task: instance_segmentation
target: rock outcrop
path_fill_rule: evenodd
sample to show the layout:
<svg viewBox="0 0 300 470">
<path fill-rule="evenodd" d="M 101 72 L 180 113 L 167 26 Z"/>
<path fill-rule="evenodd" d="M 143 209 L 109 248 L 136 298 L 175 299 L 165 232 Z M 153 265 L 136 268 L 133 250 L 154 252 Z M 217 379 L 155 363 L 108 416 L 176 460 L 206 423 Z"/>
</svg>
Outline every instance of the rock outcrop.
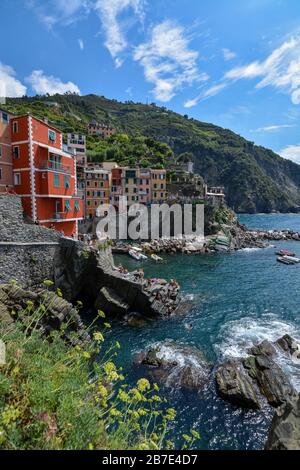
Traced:
<svg viewBox="0 0 300 470">
<path fill-rule="evenodd" d="M 8 323 L 12 323 L 17 319 L 23 323 L 25 327 L 29 328 L 29 332 L 34 327 L 47 336 L 53 331 L 59 330 L 63 329 L 63 339 L 73 345 L 89 341 L 89 336 L 76 309 L 71 304 L 55 293 L 46 289 L 26 290 L 14 284 L 8 284 L 4 285 L 0 285 L 0 321 L 4 321 Z"/>
<path fill-rule="evenodd" d="M 243 358 L 239 358 L 227 361 L 218 367 L 215 375 L 217 390 L 220 397 L 236 405 L 248 408 L 259 409 L 265 400 L 273 407 L 279 407 L 294 399 L 296 392 L 290 381 L 286 375 L 276 362 L 276 348 L 280 348 L 291 355 L 295 355 L 296 351 L 296 343 L 292 338 L 287 335 L 272 343 L 265 341 L 249 349 L 250 356 Z"/>
<path fill-rule="evenodd" d="M 272 421 L 267 441 L 265 446 L 265 450 L 300 450 L 300 395 L 299 395 L 284 406 L 276 410 L 274 417 Z"/>
<path fill-rule="evenodd" d="M 152 376 L 157 380 L 164 383 L 167 386 L 184 387 L 190 389 L 201 389 L 208 381 L 211 368 L 199 350 L 193 347 L 180 345 L 172 341 L 166 341 L 164 342 L 155 344 L 149 349 L 137 355 L 136 362 L 147 367 Z"/>
</svg>

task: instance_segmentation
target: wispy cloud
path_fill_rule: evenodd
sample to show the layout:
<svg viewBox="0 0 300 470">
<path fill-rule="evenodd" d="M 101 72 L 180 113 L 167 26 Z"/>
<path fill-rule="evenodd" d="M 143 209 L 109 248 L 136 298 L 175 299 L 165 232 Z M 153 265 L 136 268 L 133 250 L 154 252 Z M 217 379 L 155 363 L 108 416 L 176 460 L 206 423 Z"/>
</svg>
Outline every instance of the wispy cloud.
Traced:
<svg viewBox="0 0 300 470">
<path fill-rule="evenodd" d="M 259 128 L 255 130 L 251 130 L 251 132 L 263 133 L 266 132 L 276 132 L 282 130 L 280 129 L 293 128 L 298 127 L 295 125 L 283 124 L 281 125 L 272 125 L 264 127 Z"/>
<path fill-rule="evenodd" d="M 81 50 L 84 50 L 84 43 L 82 39 L 78 39 L 78 43 Z"/>
<path fill-rule="evenodd" d="M 255 87 L 258 89 L 271 86 L 286 93 L 290 94 L 293 104 L 300 104 L 300 36 L 298 35 L 285 41 L 281 46 L 276 49 L 263 61 L 256 61 L 244 66 L 234 68 L 225 74 L 225 78 L 233 81 L 243 79 L 249 79 L 262 78 Z"/>
<path fill-rule="evenodd" d="M 11 97 L 21 97 L 26 94 L 27 89 L 16 77 L 16 72 L 11 66 L 5 65 L 0 62 L 0 98 Z"/>
<path fill-rule="evenodd" d="M 216 95 L 223 89 L 227 86 L 226 83 L 221 83 L 212 86 L 193 99 L 188 100 L 184 103 L 184 107 L 186 108 L 190 108 L 195 106 L 200 102 L 205 100 Z"/>
<path fill-rule="evenodd" d="M 42 70 L 37 70 L 32 72 L 30 76 L 26 78 L 26 82 L 30 84 L 34 92 L 41 95 L 47 94 L 52 95 L 57 94 L 55 93 L 63 94 L 67 92 L 77 93 L 80 94 L 80 91 L 77 85 L 70 81 L 65 83 L 61 81 L 62 80 L 53 76 L 46 76 Z"/>
<path fill-rule="evenodd" d="M 225 61 L 229 61 L 232 60 L 237 57 L 237 54 L 234 52 L 227 48 L 223 48 L 222 50 L 223 56 Z"/>
<path fill-rule="evenodd" d="M 47 4 L 38 0 L 27 0 L 27 6 L 33 10 L 39 19 L 48 29 L 52 29 L 57 24 L 64 25 L 68 25 L 77 21 L 90 11 L 93 4 L 93 0 L 50 0 Z"/>
<path fill-rule="evenodd" d="M 131 9 L 139 21 L 142 22 L 144 17 L 144 0 L 96 0 L 94 7 L 101 21 L 105 35 L 105 45 L 108 50 L 115 61 L 116 68 L 121 67 L 123 60 L 120 55 L 128 46 L 123 27 L 119 20 L 119 16 L 127 9 Z"/>
<path fill-rule="evenodd" d="M 209 77 L 205 74 L 199 72 L 197 64 L 198 52 L 194 50 L 190 49 L 190 41 L 184 28 L 172 21 L 167 20 L 153 27 L 148 41 L 135 48 L 133 58 L 143 66 L 146 80 L 154 85 L 153 94 L 156 99 L 163 102 L 168 102 L 175 96 L 177 91 L 185 85 L 191 85 L 196 82 L 201 81 L 206 81 Z"/>
<path fill-rule="evenodd" d="M 300 144 L 296 145 L 290 145 L 282 149 L 279 153 L 282 157 L 293 161 L 296 163 L 300 164 Z"/>
</svg>

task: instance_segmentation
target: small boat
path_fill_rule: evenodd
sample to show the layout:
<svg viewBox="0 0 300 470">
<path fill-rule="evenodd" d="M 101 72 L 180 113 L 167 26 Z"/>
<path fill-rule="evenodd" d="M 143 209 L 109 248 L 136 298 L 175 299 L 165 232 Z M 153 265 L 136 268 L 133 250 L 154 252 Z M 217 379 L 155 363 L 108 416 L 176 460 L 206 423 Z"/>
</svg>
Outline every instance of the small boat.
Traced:
<svg viewBox="0 0 300 470">
<path fill-rule="evenodd" d="M 300 259 L 298 258 L 287 256 L 279 256 L 278 258 L 277 256 L 277 261 L 287 265 L 293 265 L 299 263 L 300 263 Z"/>
<path fill-rule="evenodd" d="M 129 255 L 133 258 L 138 261 L 146 260 L 147 258 L 147 256 L 133 249 L 132 249 L 128 251 Z"/>
<path fill-rule="evenodd" d="M 152 254 L 151 257 L 151 259 L 157 262 L 161 262 L 164 261 L 163 258 L 162 258 L 155 254 Z"/>
<path fill-rule="evenodd" d="M 287 256 L 294 257 L 295 255 L 296 254 L 288 250 L 282 249 L 284 250 L 280 250 L 279 252 L 276 252 L 276 255 L 281 256 Z"/>
<path fill-rule="evenodd" d="M 138 252 L 142 252 L 143 251 L 142 248 L 139 247 L 135 245 L 134 246 L 133 244 L 132 249 Z"/>
</svg>

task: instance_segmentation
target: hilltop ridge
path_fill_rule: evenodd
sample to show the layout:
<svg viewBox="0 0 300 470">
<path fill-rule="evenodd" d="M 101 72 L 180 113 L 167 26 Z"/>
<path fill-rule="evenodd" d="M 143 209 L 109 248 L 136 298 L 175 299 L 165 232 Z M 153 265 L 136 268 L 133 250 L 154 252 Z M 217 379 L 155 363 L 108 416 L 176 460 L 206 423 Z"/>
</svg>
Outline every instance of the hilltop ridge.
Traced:
<svg viewBox="0 0 300 470">
<path fill-rule="evenodd" d="M 227 203 L 237 212 L 263 212 L 280 211 L 284 212 L 300 210 L 300 166 L 293 162 L 282 158 L 271 150 L 258 146 L 229 130 L 182 115 L 154 104 L 145 104 L 128 101 L 123 103 L 100 96 L 94 95 L 81 96 L 72 94 L 43 96 L 8 99 L 5 107 L 12 112 L 20 113 L 31 112 L 39 118 L 47 117 L 50 122 L 65 132 L 75 131 L 84 132 L 89 121 L 94 120 L 115 126 L 120 133 L 125 133 L 130 136 L 141 135 L 169 144 L 176 157 L 186 152 L 192 154 L 196 171 L 202 175 L 209 185 L 224 185 L 226 192 Z"/>
</svg>

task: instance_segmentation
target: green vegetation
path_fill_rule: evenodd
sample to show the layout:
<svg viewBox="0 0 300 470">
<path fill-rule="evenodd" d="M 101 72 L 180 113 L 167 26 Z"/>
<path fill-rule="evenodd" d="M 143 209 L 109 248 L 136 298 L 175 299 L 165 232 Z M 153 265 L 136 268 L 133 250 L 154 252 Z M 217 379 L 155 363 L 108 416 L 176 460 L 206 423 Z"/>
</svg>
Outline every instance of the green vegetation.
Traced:
<svg viewBox="0 0 300 470">
<path fill-rule="evenodd" d="M 195 163 L 195 169 L 202 175 L 209 185 L 225 185 L 227 201 L 237 212 L 268 212 L 274 210 L 286 211 L 300 209 L 300 166 L 279 156 L 270 150 L 257 146 L 229 130 L 183 116 L 154 104 L 148 105 L 130 102 L 123 103 L 93 95 L 82 96 L 72 95 L 56 95 L 52 97 L 41 97 L 13 99 L 8 100 L 7 109 L 17 113 L 30 111 L 42 119 L 45 115 L 54 124 L 64 131 L 78 131 L 85 132 L 87 123 L 92 119 L 115 126 L 120 134 L 117 139 L 122 139 L 122 134 L 126 134 L 127 141 L 123 143 L 119 141 L 115 144 L 113 140 L 108 142 L 88 140 L 89 155 L 94 159 L 116 159 L 121 163 L 125 162 L 131 164 L 138 162 L 143 166 L 152 165 L 165 165 L 168 159 L 170 147 L 176 156 L 184 160 L 192 155 Z M 58 102 L 58 107 L 45 105 L 45 100 Z M 156 145 L 149 144 L 146 138 L 154 139 Z M 164 142 L 168 148 L 161 148 L 159 142 Z"/>
<path fill-rule="evenodd" d="M 16 320 L 13 324 L 0 321 L 0 337 L 6 344 L 6 365 L 0 367 L 0 449 L 100 449 L 115 450 L 172 448 L 174 444 L 167 439 L 168 424 L 176 417 L 175 409 L 169 409 L 158 393 L 159 389 L 155 383 L 152 387 L 147 379 L 141 378 L 134 387 L 128 386 L 120 369 L 115 365 L 114 360 L 120 347 L 119 342 L 107 349 L 103 349 L 104 333 L 111 328 L 103 312 L 98 311 L 99 323 L 102 322 L 100 331 L 94 327 L 90 330 L 92 338 L 88 344 L 76 344 L 76 332 L 73 337 L 73 345 L 67 344 L 62 339 L 64 330 L 69 327 L 66 323 L 59 331 L 52 332 L 49 337 L 45 337 L 38 328 L 39 322 L 47 310 L 43 305 L 33 311 L 33 302 L 28 302 L 26 310 L 13 312 Z M 190 447 L 199 436 L 195 430 L 183 438 Z M 46 281 L 44 285 L 50 285 L 50 281 Z"/>
</svg>

